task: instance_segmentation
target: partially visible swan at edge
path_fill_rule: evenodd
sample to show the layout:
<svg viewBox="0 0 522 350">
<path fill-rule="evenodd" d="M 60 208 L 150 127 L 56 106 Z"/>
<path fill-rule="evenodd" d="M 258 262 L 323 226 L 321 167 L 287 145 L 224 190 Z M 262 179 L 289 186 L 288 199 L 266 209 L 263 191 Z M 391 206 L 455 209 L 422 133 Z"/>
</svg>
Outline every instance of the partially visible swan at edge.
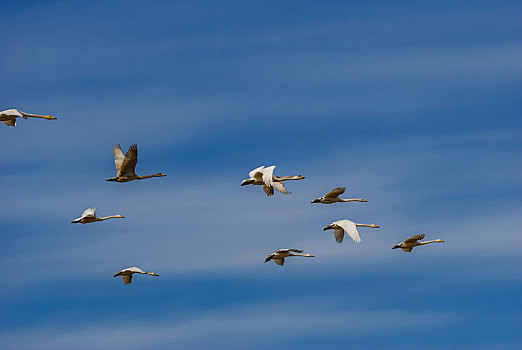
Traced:
<svg viewBox="0 0 522 350">
<path fill-rule="evenodd" d="M 362 202 L 366 202 L 368 201 L 362 198 L 358 199 L 343 199 L 338 197 L 346 191 L 346 187 L 337 187 L 328 193 L 324 196 L 313 200 L 311 203 L 317 203 L 330 204 L 340 202 L 350 202 L 357 201 Z"/>
<path fill-rule="evenodd" d="M 342 243 L 344 238 L 344 231 L 357 243 L 361 243 L 361 239 L 358 232 L 357 227 L 364 227 L 379 228 L 379 226 L 374 224 L 363 224 L 355 223 L 349 220 L 339 220 L 325 227 L 323 231 L 330 229 L 334 229 L 334 237 L 338 243 Z"/>
<path fill-rule="evenodd" d="M 146 272 L 137 267 L 132 267 L 121 270 L 112 277 L 122 276 L 121 277 L 124 284 L 131 284 L 132 279 L 132 275 L 136 273 L 141 274 L 145 274 L 153 276 L 160 276 L 156 273 L 150 272 Z"/>
<path fill-rule="evenodd" d="M 439 239 L 428 241 L 420 242 L 418 241 L 422 239 L 426 236 L 423 234 L 418 234 L 413 236 L 394 246 L 393 247 L 392 249 L 396 249 L 400 248 L 401 249 L 405 252 L 411 252 L 414 247 L 431 243 L 442 243 L 446 241 Z"/>
<path fill-rule="evenodd" d="M 49 115 L 45 116 L 41 115 L 33 114 L 26 113 L 16 109 L 9 109 L 0 112 L 0 122 L 1 122 L 8 126 L 16 126 L 16 118 L 17 118 L 21 117 L 25 119 L 32 118 L 40 118 L 49 120 L 53 120 L 58 119 L 54 117 Z"/>
<path fill-rule="evenodd" d="M 88 208 L 83 212 L 81 217 L 74 220 L 70 223 L 80 223 L 85 224 L 94 222 L 107 220 L 113 218 L 124 218 L 124 216 L 120 215 L 115 215 L 104 217 L 98 217 L 96 214 L 96 208 Z"/>
<path fill-rule="evenodd" d="M 301 175 L 291 176 L 286 176 L 280 177 L 273 174 L 275 166 L 265 167 L 264 165 L 253 170 L 249 174 L 249 179 L 242 180 L 241 186 L 250 185 L 262 185 L 264 191 L 268 196 L 272 196 L 274 193 L 274 188 L 278 191 L 285 194 L 289 194 L 285 187 L 283 182 L 289 180 L 300 180 L 305 178 Z"/>
<path fill-rule="evenodd" d="M 302 250 L 294 249 L 281 249 L 271 254 L 265 259 L 265 263 L 271 260 L 275 262 L 277 264 L 281 266 L 285 265 L 284 264 L 284 259 L 291 256 L 293 256 L 314 257 L 314 255 L 308 254 L 293 254 L 292 252 L 298 253 L 302 253 L 303 251 Z"/>
<path fill-rule="evenodd" d="M 119 144 L 113 148 L 115 164 L 117 172 L 116 177 L 106 179 L 106 181 L 119 182 L 121 183 L 135 180 L 139 180 L 146 179 L 154 177 L 162 177 L 167 176 L 162 173 L 152 174 L 154 175 L 141 176 L 136 174 L 135 170 L 138 159 L 138 155 L 137 144 L 132 145 L 129 149 L 126 155 L 124 155 Z"/>
</svg>

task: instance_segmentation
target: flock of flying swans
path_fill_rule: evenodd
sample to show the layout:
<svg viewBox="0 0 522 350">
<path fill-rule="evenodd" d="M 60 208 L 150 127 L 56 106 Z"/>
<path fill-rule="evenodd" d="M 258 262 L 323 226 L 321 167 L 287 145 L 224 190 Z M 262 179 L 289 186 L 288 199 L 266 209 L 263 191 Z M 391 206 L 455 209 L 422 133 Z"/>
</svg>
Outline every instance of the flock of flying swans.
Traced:
<svg viewBox="0 0 522 350">
<path fill-rule="evenodd" d="M 117 182 L 121 183 L 157 177 L 164 177 L 163 172 L 144 176 L 136 175 L 135 170 L 138 159 L 138 151 L 137 144 L 132 145 L 124 155 L 119 143 L 113 149 L 116 172 L 116 176 L 105 181 Z M 305 179 L 302 175 L 288 176 L 278 176 L 273 174 L 275 166 L 261 166 L 249 172 L 249 178 L 242 181 L 240 186 L 251 185 L 263 186 L 263 191 L 269 196 L 274 195 L 274 189 L 284 194 L 291 194 L 284 185 L 284 181 Z M 324 231 L 333 229 L 335 240 L 339 243 L 343 242 L 345 232 L 355 243 L 360 243 L 361 239 L 357 227 L 380 228 L 374 224 L 365 224 L 355 223 L 349 220 L 338 220 L 325 227 Z M 16 126 L 16 118 L 41 118 L 49 120 L 58 119 L 49 115 L 45 116 L 41 115 L 25 113 L 17 109 L 9 109 L 0 112 L 0 121 L 8 126 Z M 344 202 L 368 202 L 364 199 L 343 199 L 338 196 L 346 192 L 346 187 L 337 187 L 322 197 L 314 199 L 311 203 L 330 204 Z M 417 234 L 392 247 L 392 249 L 400 249 L 406 252 L 411 252 L 414 247 L 434 243 L 444 243 L 442 239 L 426 241 L 420 241 L 426 236 L 422 234 Z M 284 266 L 285 258 L 294 256 L 309 257 L 315 257 L 311 254 L 300 254 L 304 251 L 297 249 L 280 249 L 268 256 L 264 262 L 274 261 L 277 265 Z M 121 215 L 113 215 L 105 217 L 97 217 L 95 208 L 87 208 L 80 217 L 70 222 L 86 224 L 116 218 L 125 218 Z M 117 272 L 113 277 L 121 276 L 123 284 L 131 284 L 133 274 L 144 274 L 154 276 L 160 276 L 156 273 L 144 271 L 137 267 L 130 267 Z"/>
</svg>

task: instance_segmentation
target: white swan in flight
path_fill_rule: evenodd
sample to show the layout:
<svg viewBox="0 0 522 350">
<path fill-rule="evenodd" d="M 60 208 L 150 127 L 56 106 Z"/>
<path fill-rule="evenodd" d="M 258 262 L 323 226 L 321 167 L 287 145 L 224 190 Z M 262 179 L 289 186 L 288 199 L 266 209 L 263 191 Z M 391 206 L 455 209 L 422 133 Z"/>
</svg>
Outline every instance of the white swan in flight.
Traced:
<svg viewBox="0 0 522 350">
<path fill-rule="evenodd" d="M 140 180 L 155 177 L 162 177 L 167 176 L 162 173 L 152 174 L 154 175 L 141 176 L 136 174 L 135 170 L 138 159 L 138 155 L 137 144 L 132 145 L 128 150 L 126 155 L 124 155 L 119 144 L 113 148 L 115 163 L 117 172 L 116 177 L 106 179 L 106 181 L 119 182 L 121 183 L 136 180 Z"/>
<path fill-rule="evenodd" d="M 250 185 L 262 185 L 264 191 L 268 196 L 272 196 L 274 193 L 274 188 L 278 191 L 285 194 L 289 194 L 284 185 L 284 181 L 291 180 L 300 180 L 305 178 L 301 175 L 280 177 L 273 174 L 275 166 L 265 167 L 264 165 L 253 170 L 249 174 L 249 179 L 242 180 L 241 186 Z"/>
<path fill-rule="evenodd" d="M 124 284 L 131 284 L 132 279 L 132 275 L 136 273 L 141 274 L 145 274 L 153 276 L 160 276 L 156 273 L 150 272 L 146 272 L 137 267 L 130 267 L 125 269 L 124 269 L 116 273 L 113 277 L 121 276 L 122 280 Z"/>
<path fill-rule="evenodd" d="M 32 118 L 41 118 L 49 120 L 53 120 L 58 119 L 54 117 L 49 115 L 45 116 L 41 115 L 33 114 L 26 113 L 16 109 L 9 109 L 0 112 L 0 122 L 1 122 L 8 126 L 16 126 L 16 118 L 20 118 L 21 117 L 25 119 Z"/>
<path fill-rule="evenodd" d="M 80 223 L 85 224 L 100 221 L 102 221 L 114 218 L 124 218 L 124 216 L 120 215 L 115 215 L 104 217 L 98 217 L 96 214 L 96 208 L 87 208 L 82 214 L 82 216 L 72 221 L 71 223 Z"/>
<path fill-rule="evenodd" d="M 335 238 L 338 243 L 342 243 L 344 238 L 345 231 L 356 243 L 360 243 L 361 241 L 357 227 L 364 227 L 379 228 L 379 226 L 374 224 L 363 224 L 355 223 L 349 220 L 340 220 L 334 222 L 323 229 L 324 232 L 329 229 L 333 229 Z"/>
<path fill-rule="evenodd" d="M 355 201 L 362 202 L 366 202 L 368 201 L 362 198 L 358 199 L 343 199 L 338 197 L 346 191 L 346 187 L 337 187 L 328 193 L 324 196 L 313 200 L 311 203 L 317 203 L 330 204 L 340 202 L 351 202 Z"/>
<path fill-rule="evenodd" d="M 277 264 L 281 266 L 285 265 L 284 264 L 285 258 L 292 256 L 314 257 L 314 255 L 308 254 L 295 254 L 291 252 L 300 253 L 304 252 L 302 250 L 294 249 L 281 249 L 271 254 L 265 259 L 265 263 L 271 260 L 275 262 Z"/>
<path fill-rule="evenodd" d="M 405 252 L 411 252 L 414 247 L 427 244 L 434 243 L 442 243 L 446 241 L 439 239 L 421 242 L 419 241 L 425 237 L 425 235 L 423 234 L 418 234 L 413 236 L 394 246 L 393 247 L 392 249 L 396 249 L 400 248 L 401 249 Z"/>
</svg>

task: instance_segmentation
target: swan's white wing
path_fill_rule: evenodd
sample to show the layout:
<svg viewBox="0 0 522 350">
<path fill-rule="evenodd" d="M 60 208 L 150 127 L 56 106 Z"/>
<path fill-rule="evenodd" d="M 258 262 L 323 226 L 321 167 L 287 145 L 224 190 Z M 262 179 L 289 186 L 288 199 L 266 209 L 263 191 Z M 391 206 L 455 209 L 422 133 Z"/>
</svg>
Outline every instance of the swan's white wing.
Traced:
<svg viewBox="0 0 522 350">
<path fill-rule="evenodd" d="M 263 182 L 268 186 L 272 186 L 273 182 L 273 172 L 275 168 L 275 166 L 270 166 L 270 167 L 263 168 L 261 172 L 263 173 Z"/>
<path fill-rule="evenodd" d="M 293 252 L 302 253 L 303 251 L 304 250 L 294 249 L 281 249 L 279 250 L 275 253 L 284 252 Z"/>
<path fill-rule="evenodd" d="M 23 117 L 23 115 L 19 110 L 15 109 L 9 109 L 0 112 L 0 115 L 10 116 Z"/>
<path fill-rule="evenodd" d="M 284 259 L 282 258 L 273 258 L 272 260 L 277 264 L 283 266 L 284 264 Z"/>
<path fill-rule="evenodd" d="M 135 273 L 144 273 L 144 271 L 137 267 L 129 267 L 131 268 L 127 268 L 121 271 L 129 271 Z"/>
<path fill-rule="evenodd" d="M 290 194 L 285 187 L 283 182 L 273 182 L 272 184 L 273 188 L 274 188 L 278 191 L 285 194 Z"/>
<path fill-rule="evenodd" d="M 114 154 L 115 164 L 117 171 L 117 176 L 121 176 L 121 172 L 123 161 L 125 158 L 120 145 L 119 144 L 115 146 L 114 147 L 113 152 Z"/>
<path fill-rule="evenodd" d="M 337 228 L 339 229 L 334 229 L 334 236 L 336 240 L 338 243 L 342 243 L 344 238 L 344 230 L 341 228 Z"/>
<path fill-rule="evenodd" d="M 130 274 L 126 275 L 128 274 L 122 274 L 121 276 L 122 280 L 124 283 L 125 284 L 131 284 L 132 279 L 132 275 Z"/>
<path fill-rule="evenodd" d="M 265 168 L 266 167 L 262 166 L 260 167 L 259 167 L 249 172 L 249 176 L 250 178 L 254 178 L 256 173 L 261 172 L 261 170 Z"/>
<path fill-rule="evenodd" d="M 95 217 L 96 215 L 96 208 L 88 208 L 82 213 L 82 217 Z"/>
<path fill-rule="evenodd" d="M 340 220 L 333 223 L 343 228 L 346 232 L 352 239 L 354 241 L 359 244 L 361 241 L 357 228 L 355 223 L 349 220 Z"/>
<path fill-rule="evenodd" d="M 16 126 L 16 119 L 10 119 L 1 121 L 3 123 L 7 126 Z"/>
<path fill-rule="evenodd" d="M 346 191 L 346 187 L 338 187 L 334 189 L 330 192 L 328 193 L 323 197 L 331 198 L 335 198 L 342 194 Z"/>
</svg>

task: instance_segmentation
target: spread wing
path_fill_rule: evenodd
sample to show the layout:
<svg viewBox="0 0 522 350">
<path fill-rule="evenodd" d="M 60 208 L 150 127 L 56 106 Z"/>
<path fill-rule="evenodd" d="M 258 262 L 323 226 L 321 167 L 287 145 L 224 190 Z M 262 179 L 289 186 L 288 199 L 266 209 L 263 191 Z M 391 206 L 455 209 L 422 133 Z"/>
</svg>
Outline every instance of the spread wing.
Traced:
<svg viewBox="0 0 522 350">
<path fill-rule="evenodd" d="M 302 250 L 294 249 L 281 249 L 277 251 L 276 252 L 276 253 L 291 252 L 301 253 L 303 252 Z"/>
<path fill-rule="evenodd" d="M 87 208 L 82 214 L 82 218 L 85 217 L 95 217 L 96 215 L 96 208 Z"/>
<path fill-rule="evenodd" d="M 333 223 L 343 228 L 346 232 L 352 239 L 354 241 L 359 244 L 361 241 L 357 228 L 355 223 L 354 223 L 349 220 L 340 220 Z"/>
<path fill-rule="evenodd" d="M 122 274 L 121 277 L 123 282 L 127 285 L 127 284 L 131 284 L 132 279 L 132 275 L 130 274 L 126 275 L 128 274 Z"/>
<path fill-rule="evenodd" d="M 334 236 L 336 240 L 338 243 L 342 243 L 344 238 L 344 230 L 341 228 L 337 228 L 339 229 L 334 229 Z"/>
<path fill-rule="evenodd" d="M 137 144 L 133 144 L 128 150 L 122 163 L 122 168 L 121 172 L 123 175 L 128 174 L 133 174 L 135 173 L 135 169 L 138 159 L 138 155 Z"/>
<path fill-rule="evenodd" d="M 259 167 L 249 172 L 249 177 L 251 178 L 255 178 L 256 174 L 259 173 L 260 173 L 262 177 L 262 175 L 261 170 L 265 168 L 265 167 L 263 166 Z"/>
<path fill-rule="evenodd" d="M 334 189 L 330 192 L 328 193 L 323 197 L 333 198 L 337 197 L 341 194 L 342 194 L 346 191 L 346 187 L 338 187 Z"/>
<path fill-rule="evenodd" d="M 121 149 L 121 147 L 118 143 L 118 145 L 114 146 L 113 152 L 114 154 L 115 164 L 117 172 L 117 177 L 121 175 L 122 164 L 125 157 Z"/>
<path fill-rule="evenodd" d="M 127 268 L 122 271 L 130 271 L 136 273 L 143 273 L 145 272 L 141 269 L 137 267 L 129 267 L 131 268 Z"/>
<path fill-rule="evenodd" d="M 417 234 L 405 240 L 404 243 L 414 243 L 419 240 L 423 239 L 426 236 L 423 234 Z"/>
<path fill-rule="evenodd" d="M 17 117 L 21 117 L 25 116 L 18 110 L 16 109 L 9 109 L 0 112 L 0 116 Z"/>
<path fill-rule="evenodd" d="M 263 177 L 262 176 L 263 181 L 266 185 L 267 186 L 272 186 L 273 182 L 273 172 L 275 168 L 275 166 L 272 166 L 262 169 Z"/>
<path fill-rule="evenodd" d="M 281 266 L 285 265 L 284 264 L 284 259 L 282 258 L 273 258 L 272 260 L 277 264 Z"/>
<path fill-rule="evenodd" d="M 0 121 L 3 123 L 7 126 L 16 126 L 16 119 L 14 118 L 12 119 L 11 119 Z"/>
<path fill-rule="evenodd" d="M 283 182 L 273 182 L 272 184 L 273 188 L 274 188 L 278 191 L 285 194 L 289 194 L 292 192 L 288 192 L 286 188 L 285 187 Z"/>
<path fill-rule="evenodd" d="M 263 189 L 265 193 L 269 196 L 272 196 L 274 193 L 274 188 L 271 186 L 266 186 L 264 183 L 263 185 Z"/>
</svg>

